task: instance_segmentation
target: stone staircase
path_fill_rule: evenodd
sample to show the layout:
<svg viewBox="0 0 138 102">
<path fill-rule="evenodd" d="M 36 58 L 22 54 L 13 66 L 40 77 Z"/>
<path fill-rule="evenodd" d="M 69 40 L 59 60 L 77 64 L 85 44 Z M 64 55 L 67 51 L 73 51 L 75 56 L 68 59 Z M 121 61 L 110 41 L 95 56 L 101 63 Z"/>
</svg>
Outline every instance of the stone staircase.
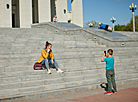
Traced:
<svg viewBox="0 0 138 102">
<path fill-rule="evenodd" d="M 99 88 L 101 83 L 106 82 L 105 73 L 105 64 L 101 62 L 101 58 L 103 54 L 103 51 L 109 49 L 106 45 L 100 45 L 96 42 L 91 39 L 91 35 L 78 35 L 80 34 L 72 35 L 65 35 L 55 34 L 51 32 L 44 29 L 37 28 L 25 29 L 12 29 L 0 28 L 0 39 L 1 37 L 0 44 L 0 102 L 7 101 L 11 102 L 12 101 L 25 100 L 44 97 L 62 94 Z M 111 47 L 114 51 L 114 55 L 116 58 L 116 77 L 117 85 L 134 82 L 138 81 L 138 47 Z M 52 69 L 52 74 L 48 75 L 46 70 L 33 70 L 33 65 L 40 55 L 41 48 L 44 48 L 46 40 L 52 43 L 52 49 L 59 65 L 62 70 L 66 72 L 57 74 L 55 69 Z"/>
</svg>

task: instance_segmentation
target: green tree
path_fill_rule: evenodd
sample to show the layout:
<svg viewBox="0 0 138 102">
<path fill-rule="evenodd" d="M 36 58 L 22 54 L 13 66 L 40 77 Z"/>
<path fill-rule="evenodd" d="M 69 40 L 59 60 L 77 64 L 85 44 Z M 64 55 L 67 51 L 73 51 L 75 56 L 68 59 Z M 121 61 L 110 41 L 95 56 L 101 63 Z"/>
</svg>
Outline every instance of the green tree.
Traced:
<svg viewBox="0 0 138 102">
<path fill-rule="evenodd" d="M 133 18 L 131 18 L 130 23 L 129 23 L 126 25 L 118 25 L 120 24 L 116 25 L 115 26 L 115 31 L 133 31 Z M 138 15 L 136 15 L 135 18 L 135 31 L 137 31 L 138 33 Z"/>
<path fill-rule="evenodd" d="M 99 25 L 99 23 L 95 21 L 90 21 L 92 22 L 86 22 L 84 25 L 84 27 L 89 27 L 89 24 L 92 23 L 94 28 L 97 28 Z"/>
</svg>

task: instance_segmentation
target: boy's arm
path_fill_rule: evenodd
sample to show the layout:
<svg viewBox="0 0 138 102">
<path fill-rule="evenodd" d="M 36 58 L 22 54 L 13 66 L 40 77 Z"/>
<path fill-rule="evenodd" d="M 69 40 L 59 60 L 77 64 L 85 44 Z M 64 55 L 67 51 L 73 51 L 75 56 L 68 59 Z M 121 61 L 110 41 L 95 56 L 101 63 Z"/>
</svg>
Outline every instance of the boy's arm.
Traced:
<svg viewBox="0 0 138 102">
<path fill-rule="evenodd" d="M 101 62 L 104 62 L 105 54 L 104 52 L 102 59 L 101 58 Z"/>
</svg>

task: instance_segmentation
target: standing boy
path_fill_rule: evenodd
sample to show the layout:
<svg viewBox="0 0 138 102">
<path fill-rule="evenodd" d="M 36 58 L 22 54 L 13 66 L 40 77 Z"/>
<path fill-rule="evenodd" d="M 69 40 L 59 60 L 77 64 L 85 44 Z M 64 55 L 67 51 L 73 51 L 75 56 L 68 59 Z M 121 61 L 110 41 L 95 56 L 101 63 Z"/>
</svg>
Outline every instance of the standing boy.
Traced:
<svg viewBox="0 0 138 102">
<path fill-rule="evenodd" d="M 116 95 L 117 92 L 115 78 L 114 65 L 114 57 L 112 57 L 113 53 L 113 50 L 111 49 L 110 48 L 107 52 L 106 59 L 105 57 L 105 53 L 104 53 L 102 58 L 101 61 L 102 62 L 106 62 L 106 76 L 108 84 L 108 91 L 103 94 L 107 95 L 111 95 L 112 93 L 112 84 L 113 86 L 113 90 Z"/>
</svg>

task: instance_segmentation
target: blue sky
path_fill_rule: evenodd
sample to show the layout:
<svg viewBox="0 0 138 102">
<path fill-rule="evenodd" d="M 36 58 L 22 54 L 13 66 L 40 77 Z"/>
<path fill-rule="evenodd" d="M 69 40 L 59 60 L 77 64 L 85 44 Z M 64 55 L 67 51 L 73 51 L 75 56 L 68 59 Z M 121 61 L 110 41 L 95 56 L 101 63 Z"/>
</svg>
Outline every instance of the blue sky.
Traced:
<svg viewBox="0 0 138 102">
<path fill-rule="evenodd" d="M 93 20 L 96 21 L 108 24 L 111 26 L 112 26 L 112 22 L 109 20 L 113 17 L 117 18 L 116 19 L 115 25 L 118 24 L 125 24 L 129 23 L 132 16 L 132 10 L 129 9 L 129 5 L 132 5 L 133 2 L 135 6 L 136 4 L 137 6 L 138 7 L 138 0 L 83 0 L 83 19 L 84 23 L 89 21 L 89 22 Z M 135 11 L 135 15 L 138 15 L 138 8 Z"/>
</svg>

